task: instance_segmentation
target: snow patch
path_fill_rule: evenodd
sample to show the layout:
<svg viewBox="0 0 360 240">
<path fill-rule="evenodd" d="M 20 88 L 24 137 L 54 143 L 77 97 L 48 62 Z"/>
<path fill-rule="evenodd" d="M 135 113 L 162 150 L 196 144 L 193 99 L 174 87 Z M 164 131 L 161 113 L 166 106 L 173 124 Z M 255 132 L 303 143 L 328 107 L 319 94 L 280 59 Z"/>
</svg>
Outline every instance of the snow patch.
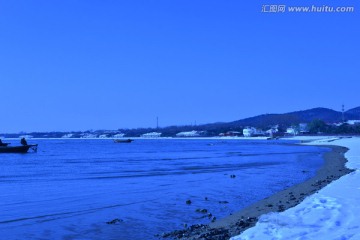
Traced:
<svg viewBox="0 0 360 240">
<path fill-rule="evenodd" d="M 281 239 L 296 239 L 307 240 L 318 239 L 335 240 L 360 239 L 360 223 L 359 219 L 360 213 L 360 171 L 358 170 L 360 167 L 360 138 L 329 138 L 325 139 L 319 139 L 311 144 L 330 144 L 343 146 L 350 149 L 345 155 L 348 160 L 348 167 L 357 170 L 328 185 L 317 193 L 308 197 L 300 204 L 281 213 L 270 213 L 262 216 L 254 227 L 247 230 L 238 236 L 231 238 L 233 240 L 268 239 L 280 240 Z"/>
</svg>

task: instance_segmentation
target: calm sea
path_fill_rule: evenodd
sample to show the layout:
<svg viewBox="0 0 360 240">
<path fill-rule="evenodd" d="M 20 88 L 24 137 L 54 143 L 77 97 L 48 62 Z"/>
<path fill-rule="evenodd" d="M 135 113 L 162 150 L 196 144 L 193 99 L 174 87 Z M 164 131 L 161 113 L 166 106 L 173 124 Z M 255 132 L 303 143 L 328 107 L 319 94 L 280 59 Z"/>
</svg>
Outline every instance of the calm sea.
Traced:
<svg viewBox="0 0 360 240">
<path fill-rule="evenodd" d="M 313 176 L 323 162 L 322 153 L 330 150 L 311 146 L 296 146 L 280 140 L 274 141 L 228 140 L 162 139 L 136 140 L 131 143 L 114 143 L 110 140 L 53 140 L 31 139 L 28 143 L 39 143 L 38 153 L 18 154 L 0 154 L 0 239 L 158 239 L 153 235 L 183 228 L 184 224 L 208 223 L 209 219 L 195 209 L 206 209 L 214 216 L 219 219 L 287 187 L 301 182 Z M 115 219 L 120 219 L 114 224 L 106 224 Z M 16 145 L 19 141 L 5 141 Z M 191 205 L 186 204 L 186 200 L 191 200 Z"/>
</svg>

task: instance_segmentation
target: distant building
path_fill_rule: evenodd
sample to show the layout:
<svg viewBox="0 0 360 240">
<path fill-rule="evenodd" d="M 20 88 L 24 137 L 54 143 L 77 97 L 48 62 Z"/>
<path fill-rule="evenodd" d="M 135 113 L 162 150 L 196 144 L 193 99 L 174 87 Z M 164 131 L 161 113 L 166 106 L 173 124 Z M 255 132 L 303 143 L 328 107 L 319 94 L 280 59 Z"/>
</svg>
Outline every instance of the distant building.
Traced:
<svg viewBox="0 0 360 240">
<path fill-rule="evenodd" d="M 226 136 L 231 137 L 229 136 L 233 137 L 236 136 L 240 136 L 243 134 L 241 132 L 237 131 L 227 131 L 229 132 L 219 134 L 219 136 Z"/>
<path fill-rule="evenodd" d="M 299 132 L 297 128 L 293 127 L 290 127 L 286 129 L 286 134 L 290 135 L 294 135 L 294 136 L 299 134 Z"/>
<path fill-rule="evenodd" d="M 162 133 L 154 132 L 149 132 L 151 133 L 146 133 L 141 135 L 141 137 L 148 138 L 156 138 L 160 137 Z"/>
<path fill-rule="evenodd" d="M 255 128 L 250 128 L 248 127 L 243 129 L 243 133 L 244 137 L 251 137 L 253 133 L 253 129 Z"/>
<path fill-rule="evenodd" d="M 75 134 L 69 133 L 64 135 L 60 138 L 72 138 L 74 135 Z"/>
<path fill-rule="evenodd" d="M 279 132 L 277 128 L 272 128 L 268 130 L 267 129 L 266 134 L 269 135 L 271 137 L 275 137 L 273 136 Z"/>
<path fill-rule="evenodd" d="M 184 132 L 180 132 L 175 135 L 178 137 L 196 137 L 200 136 L 200 132 L 193 130 L 194 131 Z"/>
<path fill-rule="evenodd" d="M 303 134 L 309 133 L 309 128 L 307 123 L 300 123 L 299 126 L 299 131 L 302 135 Z"/>
<path fill-rule="evenodd" d="M 260 129 L 257 129 L 253 127 L 247 127 L 243 129 L 243 133 L 244 137 L 250 137 L 261 136 L 265 136 L 266 134 L 265 132 Z"/>
<path fill-rule="evenodd" d="M 97 135 L 95 134 L 89 133 L 85 133 L 81 135 L 81 138 L 97 138 Z"/>
<path fill-rule="evenodd" d="M 348 120 L 346 123 L 350 125 L 355 125 L 360 124 L 360 120 Z"/>
<path fill-rule="evenodd" d="M 336 122 L 338 123 L 333 123 L 331 124 L 327 123 L 328 125 L 332 125 L 338 127 L 343 125 L 345 123 L 341 122 Z"/>
<path fill-rule="evenodd" d="M 124 137 L 125 134 L 121 133 L 117 133 L 119 134 L 116 134 L 112 137 L 116 138 L 120 138 Z"/>
<path fill-rule="evenodd" d="M 279 133 L 279 125 L 276 125 L 272 126 L 268 131 L 267 129 L 266 134 L 270 136 L 271 137 L 272 137 L 276 134 Z"/>
</svg>

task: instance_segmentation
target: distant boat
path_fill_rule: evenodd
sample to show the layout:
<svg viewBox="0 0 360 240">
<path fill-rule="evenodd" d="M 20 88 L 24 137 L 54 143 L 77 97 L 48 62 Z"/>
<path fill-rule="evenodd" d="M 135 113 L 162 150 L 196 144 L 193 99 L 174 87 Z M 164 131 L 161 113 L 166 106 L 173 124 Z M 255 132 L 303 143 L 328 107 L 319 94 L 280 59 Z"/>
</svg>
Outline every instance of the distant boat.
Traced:
<svg viewBox="0 0 360 240">
<path fill-rule="evenodd" d="M 135 140 L 129 139 L 114 139 L 112 140 L 116 143 L 130 143 Z"/>
<path fill-rule="evenodd" d="M 38 144 L 33 144 L 31 145 L 13 146 L 0 146 L 0 153 L 27 153 L 29 149 L 32 149 L 35 153 L 37 150 L 37 148 Z"/>
</svg>

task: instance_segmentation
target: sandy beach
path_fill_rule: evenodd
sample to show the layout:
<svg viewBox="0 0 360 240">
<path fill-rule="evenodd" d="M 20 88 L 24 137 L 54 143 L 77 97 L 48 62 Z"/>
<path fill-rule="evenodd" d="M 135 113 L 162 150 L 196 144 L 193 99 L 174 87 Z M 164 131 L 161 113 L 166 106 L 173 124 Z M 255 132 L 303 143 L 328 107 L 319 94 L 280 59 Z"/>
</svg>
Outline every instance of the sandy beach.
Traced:
<svg viewBox="0 0 360 240">
<path fill-rule="evenodd" d="M 234 240 L 257 239 L 297 239 L 292 236 L 287 237 L 277 234 L 277 228 L 281 228 L 277 224 L 286 224 L 286 220 L 280 221 L 278 215 L 282 214 L 287 217 L 287 211 L 298 207 L 304 203 L 309 197 L 313 198 L 321 193 L 325 186 L 332 186 L 339 178 L 352 172 L 354 168 L 347 165 L 347 159 L 345 156 L 349 148 L 352 149 L 354 145 L 344 144 L 340 144 L 346 139 L 330 138 L 315 139 L 310 137 L 299 139 L 304 141 L 304 144 L 319 145 L 333 149 L 324 154 L 324 164 L 318 171 L 314 177 L 304 182 L 277 193 L 225 218 L 216 221 L 208 225 L 195 225 L 183 230 L 175 231 L 166 236 L 170 238 L 185 239 L 230 239 Z M 268 232 L 275 232 L 274 235 L 269 235 Z M 268 228 L 275 229 L 275 231 L 270 231 Z M 293 228 L 288 226 L 291 232 Z M 267 217 L 272 215 L 271 220 Z M 303 226 L 299 226 L 300 231 Z M 270 227 L 269 224 L 273 224 L 276 223 Z M 263 231 L 264 234 L 258 234 Z M 357 138 L 356 141 L 360 142 Z"/>
</svg>

